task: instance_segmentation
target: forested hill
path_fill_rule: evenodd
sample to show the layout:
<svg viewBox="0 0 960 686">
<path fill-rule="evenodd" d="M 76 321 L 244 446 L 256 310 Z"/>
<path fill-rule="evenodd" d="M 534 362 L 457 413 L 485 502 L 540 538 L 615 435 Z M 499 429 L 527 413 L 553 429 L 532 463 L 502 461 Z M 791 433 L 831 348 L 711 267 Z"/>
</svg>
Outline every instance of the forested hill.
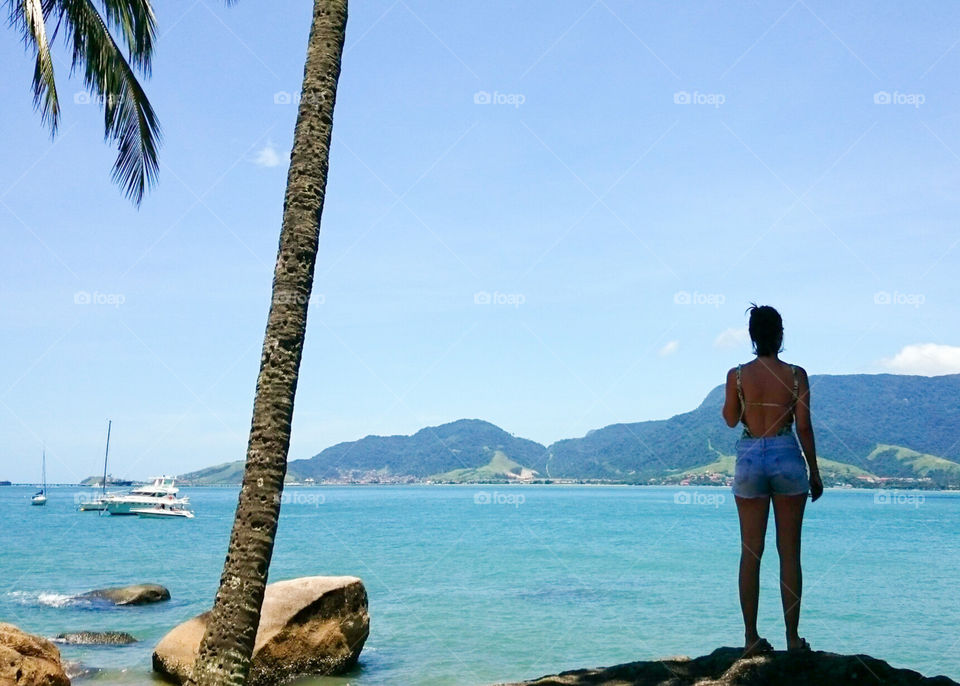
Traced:
<svg viewBox="0 0 960 686">
<path fill-rule="evenodd" d="M 705 467 L 728 471 L 739 429 L 728 429 L 721 417 L 723 387 L 715 387 L 696 409 L 664 420 L 617 424 L 592 431 L 583 437 L 562 440 L 548 446 L 515 436 L 490 423 L 473 418 L 422 429 L 411 436 L 371 436 L 329 447 L 311 458 L 289 462 L 289 478 L 296 480 L 375 480 L 502 481 L 538 479 L 592 479 L 645 483 Z M 833 472 L 844 475 L 867 474 L 896 477 L 930 476 L 960 485 L 960 375 L 929 377 L 882 374 L 878 375 L 813 375 L 810 380 L 818 453 Z M 183 476 L 191 483 L 238 482 L 242 464 L 237 462 Z"/>
<path fill-rule="evenodd" d="M 903 447 L 918 453 L 960 462 L 960 375 L 929 377 L 882 374 L 878 375 L 814 375 L 810 377 L 812 407 L 818 454 L 830 460 L 850 464 L 880 475 L 885 475 L 871 455 L 878 445 Z M 548 473 L 555 477 L 569 476 L 641 480 L 678 469 L 688 469 L 711 462 L 721 454 L 732 455 L 739 431 L 727 427 L 720 416 L 725 388 L 721 385 L 713 389 L 696 410 L 663 420 L 611 425 L 588 433 L 585 437 L 558 441 L 549 447 Z"/>
</svg>

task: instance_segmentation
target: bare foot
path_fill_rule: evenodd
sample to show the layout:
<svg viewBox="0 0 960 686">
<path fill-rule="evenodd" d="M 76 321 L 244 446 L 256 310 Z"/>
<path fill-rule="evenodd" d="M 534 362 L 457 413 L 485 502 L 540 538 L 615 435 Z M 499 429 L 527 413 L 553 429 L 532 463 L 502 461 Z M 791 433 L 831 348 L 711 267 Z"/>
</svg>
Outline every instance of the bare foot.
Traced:
<svg viewBox="0 0 960 686">
<path fill-rule="evenodd" d="M 748 638 L 745 642 L 745 647 L 740 659 L 754 656 L 773 652 L 773 647 L 766 638 L 757 637 L 752 639 Z"/>
<path fill-rule="evenodd" d="M 801 653 L 812 652 L 809 644 L 805 638 L 797 637 L 787 640 L 788 648 L 788 652 L 793 653 Z"/>
</svg>

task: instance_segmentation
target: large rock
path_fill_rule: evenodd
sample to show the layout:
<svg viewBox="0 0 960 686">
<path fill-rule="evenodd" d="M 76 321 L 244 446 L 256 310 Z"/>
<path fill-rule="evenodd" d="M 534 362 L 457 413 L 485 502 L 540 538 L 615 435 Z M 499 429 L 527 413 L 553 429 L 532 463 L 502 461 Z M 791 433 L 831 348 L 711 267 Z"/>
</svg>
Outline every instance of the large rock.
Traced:
<svg viewBox="0 0 960 686">
<path fill-rule="evenodd" d="M 128 633 L 111 631 L 109 632 L 89 632 L 84 631 L 80 632 L 60 633 L 53 639 L 55 642 L 74 645 L 126 645 L 136 643 L 137 639 Z"/>
<path fill-rule="evenodd" d="M 267 585 L 247 686 L 266 686 L 284 683 L 300 676 L 339 674 L 355 666 L 369 632 L 367 595 L 361 580 L 355 577 L 330 577 L 314 576 L 283 581 Z M 200 615 L 176 627 L 159 642 L 153 655 L 153 669 L 178 683 L 183 683 L 193 667 L 210 612 Z"/>
<path fill-rule="evenodd" d="M 575 670 L 522 683 L 527 686 L 690 686 L 727 686 L 771 684 L 788 684 L 792 686 L 819 686 L 837 684 L 883 684 L 887 686 L 958 686 L 956 682 L 944 676 L 926 677 L 912 670 L 894 668 L 886 662 L 866 655 L 843 655 L 819 651 L 802 654 L 792 654 L 781 651 L 740 660 L 742 648 L 719 648 L 711 654 L 693 659 L 686 657 L 673 657 L 655 661 L 636 662 L 606 668 Z"/>
<path fill-rule="evenodd" d="M 23 632 L 15 626 L 10 624 L 0 623 L 0 686 L 69 686 L 70 682 L 61 663 L 59 650 L 49 640 Z"/>
<path fill-rule="evenodd" d="M 170 599 L 170 591 L 163 586 L 155 584 L 139 584 L 127 586 L 98 589 L 82 594 L 79 598 L 105 601 L 117 605 L 139 605 L 160 602 Z"/>
</svg>

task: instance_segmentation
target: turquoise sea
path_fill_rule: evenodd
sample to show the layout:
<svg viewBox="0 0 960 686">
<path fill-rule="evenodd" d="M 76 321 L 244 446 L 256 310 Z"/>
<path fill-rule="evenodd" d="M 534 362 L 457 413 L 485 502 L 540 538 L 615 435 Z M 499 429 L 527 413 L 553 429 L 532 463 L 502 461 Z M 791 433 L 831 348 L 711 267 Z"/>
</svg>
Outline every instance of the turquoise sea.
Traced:
<svg viewBox="0 0 960 686">
<path fill-rule="evenodd" d="M 733 499 L 726 489 L 606 486 L 347 486 L 287 489 L 270 579 L 320 574 L 361 576 L 370 598 L 371 632 L 358 668 L 344 677 L 314 680 L 310 684 L 478 685 L 527 678 L 567 669 L 684 654 L 694 656 L 743 641 L 737 596 L 738 527 Z M 92 669 L 74 684 L 142 684 L 151 682 L 150 657 L 154 645 L 170 627 L 208 608 L 216 589 L 237 493 L 236 489 L 185 489 L 198 516 L 190 521 L 145 520 L 75 512 L 76 497 L 90 489 L 54 486 L 46 508 L 30 507 L 31 487 L 0 487 L 0 565 L 0 619 L 42 635 L 81 630 L 114 630 L 132 632 L 142 642 L 128 647 L 60 647 L 65 658 Z M 804 535 L 804 603 L 801 630 L 815 649 L 874 655 L 896 666 L 960 679 L 960 493 L 920 492 L 877 496 L 875 491 L 828 490 L 821 500 L 808 506 Z M 71 596 L 98 587 L 137 582 L 159 582 L 172 590 L 171 602 L 139 608 L 91 608 Z M 772 515 L 761 583 L 761 631 L 780 649 L 784 648 Z"/>
</svg>

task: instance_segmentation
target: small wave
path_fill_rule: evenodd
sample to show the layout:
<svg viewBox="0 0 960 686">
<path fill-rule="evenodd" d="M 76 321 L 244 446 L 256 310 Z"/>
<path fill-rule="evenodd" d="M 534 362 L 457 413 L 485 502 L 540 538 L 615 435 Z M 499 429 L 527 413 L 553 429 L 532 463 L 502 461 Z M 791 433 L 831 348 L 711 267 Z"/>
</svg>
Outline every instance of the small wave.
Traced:
<svg viewBox="0 0 960 686">
<path fill-rule="evenodd" d="M 78 603 L 80 600 L 74 595 L 44 591 L 37 592 L 21 591 L 14 591 L 5 594 L 15 602 L 22 605 L 39 605 L 58 608 Z"/>
<path fill-rule="evenodd" d="M 88 666 L 76 661 L 65 661 L 63 664 L 64 670 L 68 678 L 72 681 L 78 679 L 89 679 L 97 677 L 103 670 L 99 668 Z"/>
</svg>

